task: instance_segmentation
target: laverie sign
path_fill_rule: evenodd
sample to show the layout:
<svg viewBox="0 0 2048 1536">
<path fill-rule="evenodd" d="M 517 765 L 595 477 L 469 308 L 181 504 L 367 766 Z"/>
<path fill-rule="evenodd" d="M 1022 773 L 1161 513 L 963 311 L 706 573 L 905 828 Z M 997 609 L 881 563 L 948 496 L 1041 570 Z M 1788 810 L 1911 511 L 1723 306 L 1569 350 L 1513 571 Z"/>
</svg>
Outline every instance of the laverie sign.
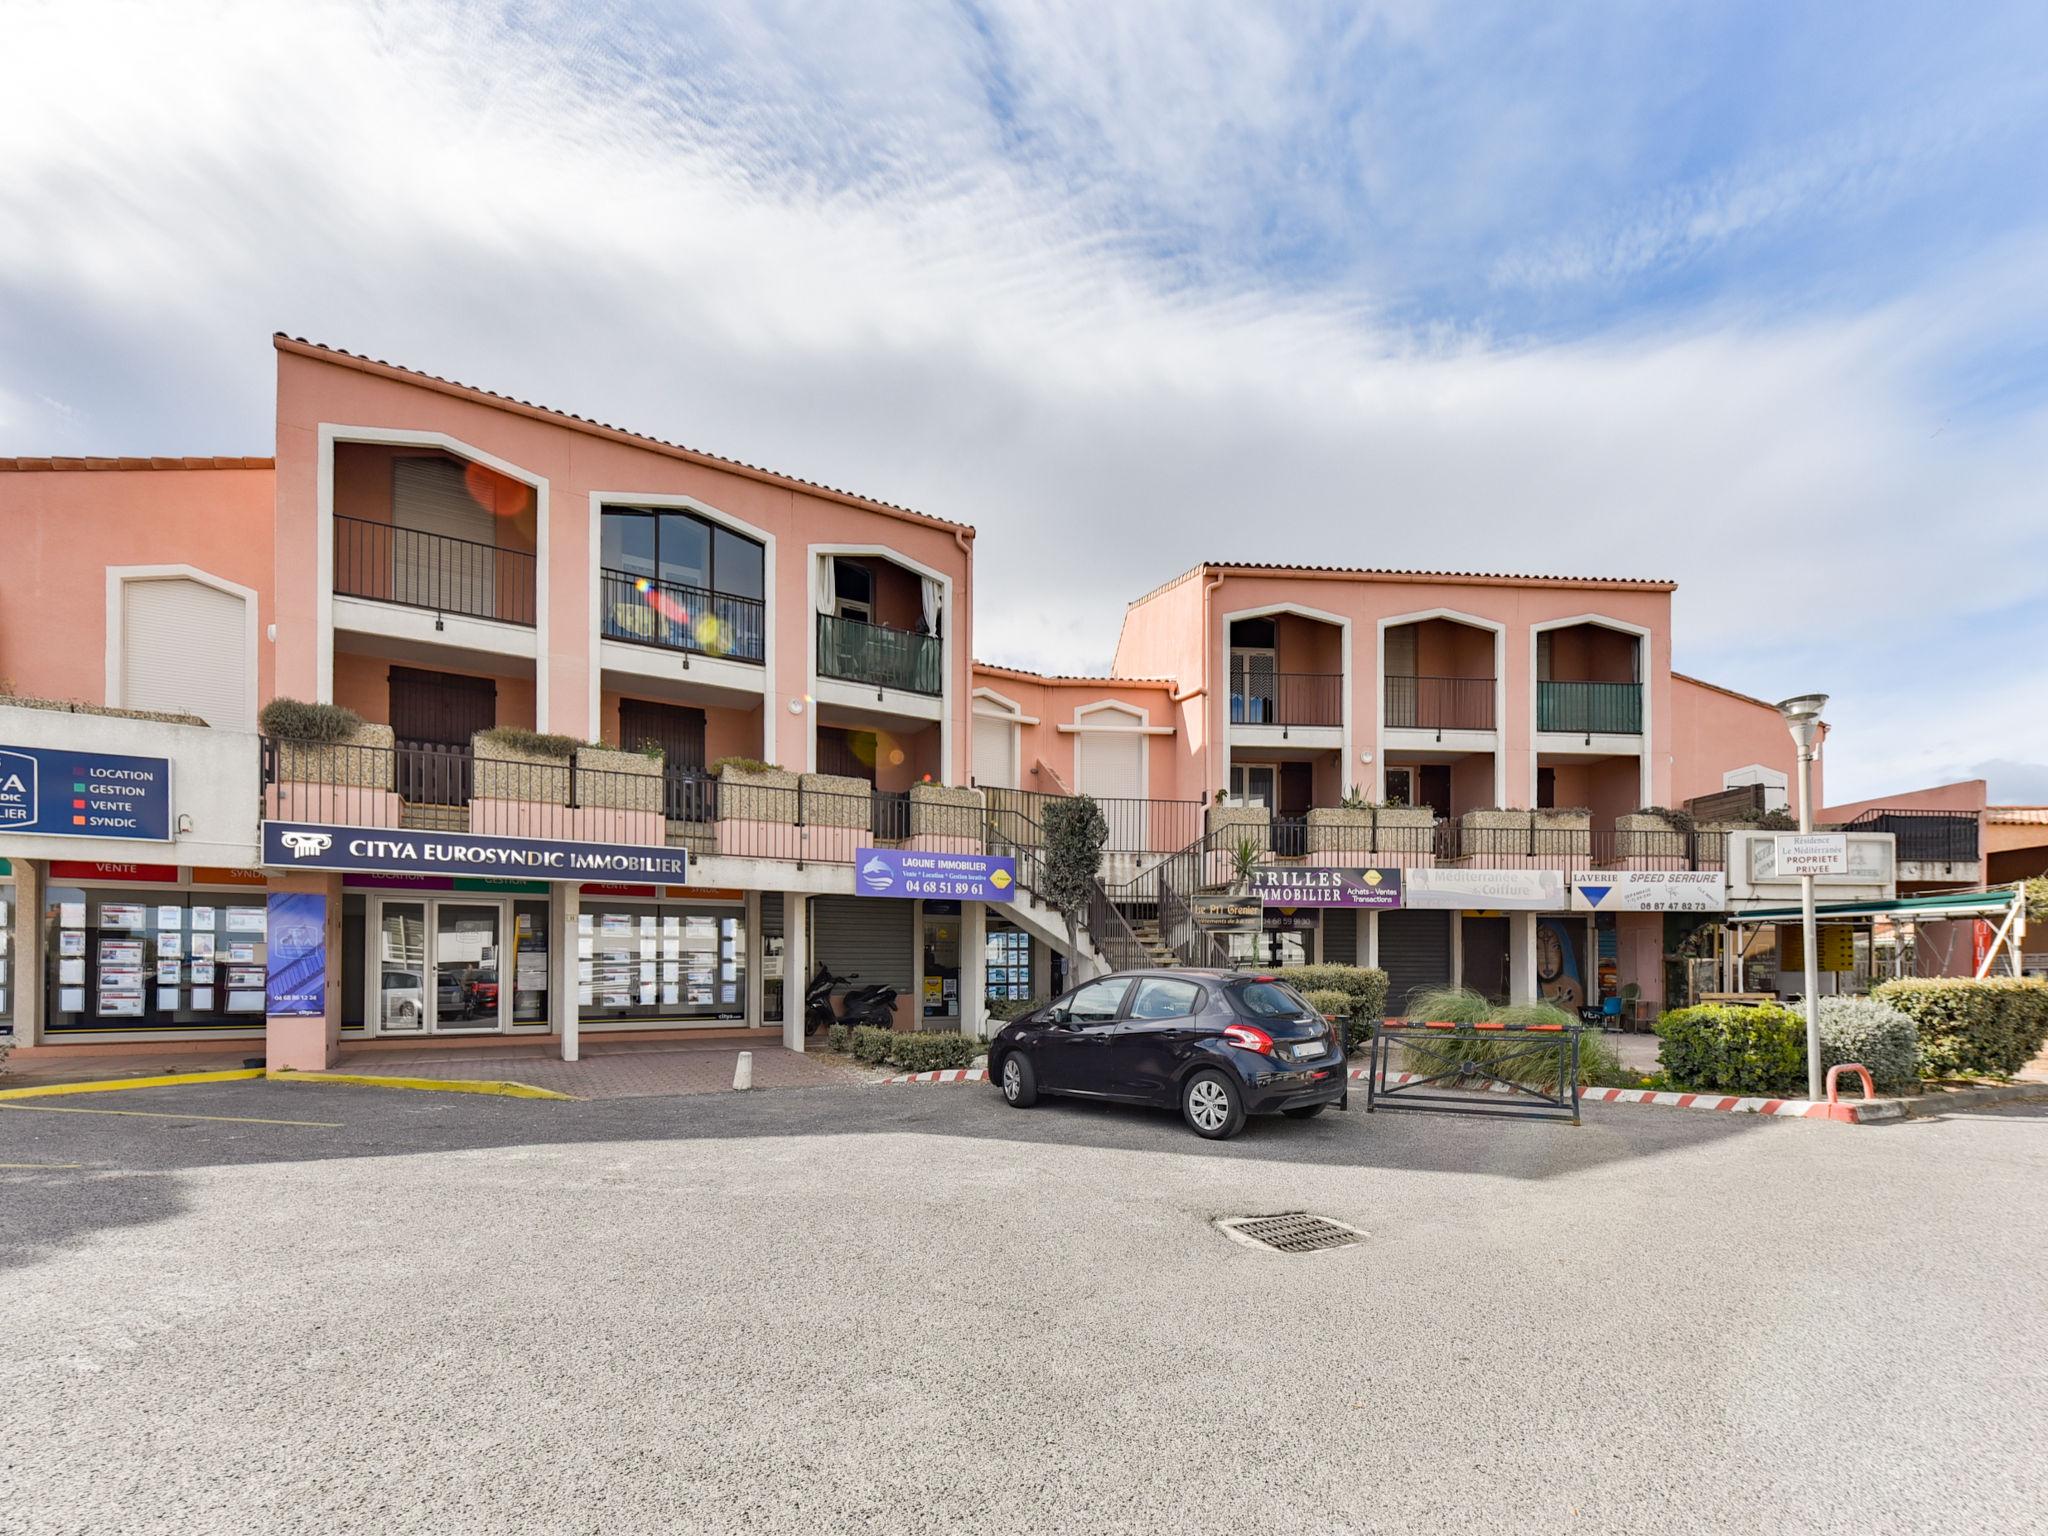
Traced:
<svg viewBox="0 0 2048 1536">
<path fill-rule="evenodd" d="M 483 874 L 549 881 L 611 881 L 683 883 L 687 875 L 686 851 L 640 844 L 608 844 L 452 833 L 419 833 L 396 829 L 269 821 L 263 827 L 263 863 L 272 868 L 407 874 Z"/>
</svg>

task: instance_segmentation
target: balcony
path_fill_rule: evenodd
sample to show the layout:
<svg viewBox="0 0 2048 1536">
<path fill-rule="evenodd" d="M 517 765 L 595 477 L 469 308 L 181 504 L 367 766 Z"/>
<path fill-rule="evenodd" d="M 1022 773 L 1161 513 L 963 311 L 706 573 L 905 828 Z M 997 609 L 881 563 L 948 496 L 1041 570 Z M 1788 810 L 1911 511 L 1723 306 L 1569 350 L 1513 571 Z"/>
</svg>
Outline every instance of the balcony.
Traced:
<svg viewBox="0 0 2048 1536">
<path fill-rule="evenodd" d="M 1837 829 L 1857 833 L 1889 833 L 1895 836 L 1898 864 L 1972 864 L 1980 858 L 1979 821 L 1976 813 L 1902 808 L 1880 808 L 1867 811 Z"/>
<path fill-rule="evenodd" d="M 1391 675 L 1385 678 L 1386 725 L 1390 729 L 1489 731 L 1495 729 L 1495 679 L 1491 677 L 1428 677 Z"/>
<path fill-rule="evenodd" d="M 1642 734 L 1642 689 L 1639 683 L 1586 682 L 1541 680 L 1537 684 L 1537 731 L 1578 734 Z"/>
<path fill-rule="evenodd" d="M 1239 658 L 1233 656 L 1230 672 L 1230 723 L 1234 725 L 1301 727 L 1337 727 L 1343 723 L 1343 676 L 1339 673 L 1284 673 L 1243 666 Z"/>
<path fill-rule="evenodd" d="M 943 694 L 943 642 L 939 637 L 823 614 L 817 616 L 817 671 L 821 677 L 935 697 Z"/>
<path fill-rule="evenodd" d="M 600 573 L 600 634 L 606 639 L 760 665 L 765 661 L 766 622 L 764 601 L 605 568 Z"/>
<path fill-rule="evenodd" d="M 365 519 L 334 517 L 334 588 L 335 594 L 532 628 L 536 617 L 536 562 L 533 553 Z"/>
</svg>

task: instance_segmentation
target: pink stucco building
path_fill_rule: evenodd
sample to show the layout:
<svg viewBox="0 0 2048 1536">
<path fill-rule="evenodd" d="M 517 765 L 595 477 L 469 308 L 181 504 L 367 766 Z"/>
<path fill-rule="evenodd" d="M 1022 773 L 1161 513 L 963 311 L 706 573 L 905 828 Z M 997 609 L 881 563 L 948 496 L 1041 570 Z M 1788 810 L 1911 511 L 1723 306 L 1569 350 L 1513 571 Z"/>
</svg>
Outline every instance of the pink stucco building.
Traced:
<svg viewBox="0 0 2048 1536">
<path fill-rule="evenodd" d="M 1382 869 L 1377 906 L 1305 913 L 1274 902 L 1267 934 L 1238 936 L 1239 959 L 1380 962 L 1405 990 L 1449 981 L 1596 1007 L 1630 982 L 1654 1005 L 1679 915 L 1587 897 L 1659 870 L 1717 878 L 1718 834 L 1646 817 L 1646 808 L 1784 802 L 1793 767 L 1789 739 L 1770 705 L 1671 671 L 1671 582 L 1201 563 L 1130 603 L 1105 676 L 1051 677 L 972 658 L 977 584 L 971 527 L 384 362 L 278 336 L 274 457 L 0 462 L 0 681 L 0 753 L 123 753 L 169 765 L 163 835 L 125 840 L 43 822 L 0 827 L 1 1020 L 32 1050 L 264 1036 L 274 1062 L 323 1064 L 358 1042 L 547 1038 L 573 1056 L 586 1035 L 722 1034 L 804 1045 L 803 981 L 817 966 L 897 989 L 897 1026 L 984 1028 L 989 1000 L 1043 996 L 1085 970 L 1187 948 L 1187 897 L 1228 877 L 1241 846 L 1260 868 Z M 1077 793 L 1096 798 L 1110 827 L 1099 902 L 1077 948 L 1037 889 L 1044 806 Z M 265 908 L 323 914 L 325 988 L 314 1009 L 282 1012 Z M 272 700 L 346 706 L 362 723 L 348 740 L 313 742 L 259 728 Z M 904 860 L 979 860 L 996 887 L 920 880 Z M 574 878 L 543 858 L 572 845 L 598 851 Z"/>
</svg>

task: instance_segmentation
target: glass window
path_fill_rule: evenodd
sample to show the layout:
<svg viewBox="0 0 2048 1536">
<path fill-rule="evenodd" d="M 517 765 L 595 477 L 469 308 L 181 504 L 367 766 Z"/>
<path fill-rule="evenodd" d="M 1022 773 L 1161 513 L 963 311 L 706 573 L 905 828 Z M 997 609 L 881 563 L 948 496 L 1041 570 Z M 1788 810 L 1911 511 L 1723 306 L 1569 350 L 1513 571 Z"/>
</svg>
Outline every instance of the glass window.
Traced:
<svg viewBox="0 0 2048 1536">
<path fill-rule="evenodd" d="M 715 589 L 722 594 L 759 599 L 764 597 L 762 545 L 720 527 L 714 532 Z"/>
<path fill-rule="evenodd" d="M 835 583 L 835 595 L 842 602 L 871 605 L 873 600 L 873 574 L 864 566 L 843 557 L 834 561 Z"/>
<path fill-rule="evenodd" d="M 602 514 L 601 533 L 601 560 L 603 567 L 638 576 L 654 577 L 657 573 L 655 537 L 655 520 L 646 513 L 634 511 L 617 511 L 608 509 Z"/>
<path fill-rule="evenodd" d="M 1170 978 L 1144 979 L 1138 985 L 1131 1004 L 1130 1017 L 1135 1020 L 1158 1020 L 1187 1017 L 1196 1012 L 1199 1005 L 1200 987 L 1195 982 Z"/>
<path fill-rule="evenodd" d="M 161 886 L 132 889 L 94 889 L 52 885 L 46 903 L 48 1029 L 51 1034 L 94 1034 L 194 1027 L 263 1029 L 266 1022 L 267 904 L 264 891 L 210 891 Z"/>
<path fill-rule="evenodd" d="M 1256 1018 L 1291 1019 L 1313 1014 L 1314 1010 L 1287 984 L 1269 980 L 1232 981 L 1225 990 L 1239 1013 Z"/>
<path fill-rule="evenodd" d="M 985 951 L 987 996 L 992 1000 L 1023 1002 L 1032 998 L 1030 935 L 1021 929 L 991 927 L 986 936 Z"/>
<path fill-rule="evenodd" d="M 579 918 L 578 962 L 580 1014 L 584 1021 L 657 1024 L 744 1020 L 746 1011 L 745 957 L 747 944 L 743 909 L 586 897 Z"/>
<path fill-rule="evenodd" d="M 713 584 L 710 557 L 710 529 L 707 524 L 686 514 L 665 512 L 660 515 L 657 551 L 659 559 L 660 579 L 665 583 L 709 590 Z"/>
<path fill-rule="evenodd" d="M 1130 985 L 1125 978 L 1108 978 L 1089 983 L 1076 990 L 1067 1001 L 1066 1010 L 1071 1020 L 1077 1023 L 1104 1023 L 1116 1020 L 1125 993 Z"/>
<path fill-rule="evenodd" d="M 549 1017 L 548 1000 L 549 955 L 548 903 L 545 899 L 519 901 L 515 903 L 512 943 L 513 1024 L 545 1023 Z"/>
<path fill-rule="evenodd" d="M 13 970 L 16 962 L 14 935 L 16 888 L 11 885 L 0 885 L 0 1036 L 12 1036 L 13 998 L 18 983 Z"/>
</svg>

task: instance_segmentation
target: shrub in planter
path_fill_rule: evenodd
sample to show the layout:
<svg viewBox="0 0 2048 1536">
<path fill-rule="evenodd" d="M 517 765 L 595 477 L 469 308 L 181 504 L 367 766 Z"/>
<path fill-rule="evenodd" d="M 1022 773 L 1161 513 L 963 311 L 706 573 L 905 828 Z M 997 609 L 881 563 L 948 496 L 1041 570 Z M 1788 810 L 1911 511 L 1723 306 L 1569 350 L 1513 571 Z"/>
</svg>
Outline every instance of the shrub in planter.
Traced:
<svg viewBox="0 0 2048 1536">
<path fill-rule="evenodd" d="M 1704 1005 L 1665 1013 L 1658 1022 L 1661 1067 L 1672 1082 L 1683 1087 L 1749 1095 L 1802 1096 L 1807 1085 L 1803 1018 L 1780 1005 L 1755 1006 Z"/>
<path fill-rule="evenodd" d="M 850 1049 L 852 1041 L 853 1027 L 843 1023 L 833 1023 L 827 1027 L 827 1045 L 830 1050 L 843 1053 Z"/>
<path fill-rule="evenodd" d="M 1879 1091 L 1893 1092 L 1916 1083 L 1919 1073 L 1918 1030 L 1912 1018 L 1877 999 L 1841 996 L 1820 998 L 1818 1009 L 1824 1068 L 1854 1062 L 1868 1069 Z"/>
<path fill-rule="evenodd" d="M 1358 1001 L 1351 1013 L 1367 1020 L 1383 1017 L 1387 997 L 1388 977 L 1384 971 L 1374 968 L 1335 964 L 1318 964 L 1289 967 L 1279 972 L 1282 979 L 1300 991 L 1325 990 L 1344 992 Z"/>
<path fill-rule="evenodd" d="M 1918 1029 L 1921 1074 L 1928 1077 L 1987 1076 L 2011 1077 L 2025 1066 L 2048 1039 L 2048 983 L 2040 980 L 1936 978 L 1882 982 L 1872 996 L 1914 1019 Z"/>
<path fill-rule="evenodd" d="M 1024 1000 L 991 998 L 987 1002 L 988 1015 L 992 1021 L 1005 1023 L 1044 1006 L 1048 999 L 1038 998 Z"/>
<path fill-rule="evenodd" d="M 1578 1019 L 1549 1003 L 1497 1004 L 1465 988 L 1417 992 L 1411 1002 L 1410 1017 L 1416 1020 L 1464 1024 L 1553 1025 L 1577 1029 Z M 1531 1049 L 1528 1036 L 1496 1040 L 1459 1040 L 1456 1050 L 1457 1060 L 1471 1062 L 1508 1080 L 1553 1091 L 1560 1075 L 1555 1054 Z M 1603 1037 L 1587 1030 L 1579 1033 L 1578 1078 L 1580 1085 L 1617 1082 L 1622 1074 L 1619 1059 Z M 1443 1071 L 1447 1065 L 1444 1053 L 1429 1051 L 1425 1032 L 1404 1032 L 1403 1039 L 1416 1042 L 1406 1050 L 1410 1070 L 1431 1074 Z M 1479 1086 L 1483 1078 L 1447 1080 L 1443 1086 Z"/>
<path fill-rule="evenodd" d="M 898 1033 L 891 1029 L 863 1025 L 853 1027 L 851 1039 L 851 1050 L 856 1060 L 869 1065 L 879 1065 L 888 1060 Z"/>
<path fill-rule="evenodd" d="M 275 739 L 332 744 L 349 741 L 365 724 L 356 711 L 340 705 L 305 702 L 281 696 L 272 699 L 259 713 L 259 727 L 264 734 Z"/>
<path fill-rule="evenodd" d="M 916 1032 L 912 1033 L 896 1033 L 886 1059 L 909 1073 L 967 1067 L 985 1050 L 984 1042 L 957 1032 Z"/>
</svg>

